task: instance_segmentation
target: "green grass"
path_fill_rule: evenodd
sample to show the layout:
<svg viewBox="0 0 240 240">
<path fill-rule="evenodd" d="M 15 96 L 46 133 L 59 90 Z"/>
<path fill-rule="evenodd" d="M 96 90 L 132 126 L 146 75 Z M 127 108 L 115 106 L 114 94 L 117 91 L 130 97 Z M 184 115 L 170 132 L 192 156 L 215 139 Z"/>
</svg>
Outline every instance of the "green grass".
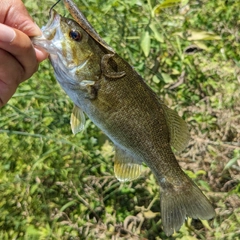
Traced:
<svg viewBox="0 0 240 240">
<path fill-rule="evenodd" d="M 41 64 L 37 73 L 20 87 L 8 104 L 0 110 L 0 141 L 1 145 L 0 186 L 0 239 L 190 239 L 237 239 L 240 234 L 240 105 L 240 57 L 239 15 L 240 7 L 238 1 L 209 0 L 197 1 L 183 1 L 179 4 L 172 2 L 174 6 L 165 5 L 171 1 L 138 0 L 124 1 L 110 0 L 84 1 L 78 1 L 79 6 L 102 37 L 138 70 L 152 88 L 167 105 L 178 111 L 188 124 L 191 132 L 191 140 L 187 149 L 177 157 L 181 166 L 197 183 L 213 203 L 217 213 L 216 218 L 209 222 L 189 219 L 179 232 L 167 238 L 161 228 L 159 196 L 159 188 L 149 169 L 145 167 L 141 178 L 130 183 L 122 184 L 115 179 L 113 173 L 113 154 L 111 144 L 101 131 L 88 120 L 84 132 L 72 136 L 69 122 L 72 106 L 71 102 L 56 82 L 52 68 L 47 60 Z M 40 26 L 46 24 L 48 17 L 48 10 L 55 1 L 24 0 L 31 15 Z M 184 50 L 193 45 L 204 50 L 192 54 L 186 54 Z M 55 8 L 63 14 L 67 14 L 62 3 Z"/>
</svg>

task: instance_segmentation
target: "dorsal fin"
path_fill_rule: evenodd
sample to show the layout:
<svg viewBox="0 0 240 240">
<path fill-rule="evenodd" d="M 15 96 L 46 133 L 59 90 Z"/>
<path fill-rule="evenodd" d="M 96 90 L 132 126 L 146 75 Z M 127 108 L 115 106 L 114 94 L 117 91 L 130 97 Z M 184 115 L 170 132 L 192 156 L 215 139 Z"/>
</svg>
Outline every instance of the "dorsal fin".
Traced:
<svg viewBox="0 0 240 240">
<path fill-rule="evenodd" d="M 161 103 L 162 107 L 163 107 L 164 113 L 168 126 L 168 127 L 170 134 L 170 143 L 171 145 L 176 151 L 180 152 L 186 148 L 188 144 L 190 137 L 190 136 L 186 122 L 177 114 L 177 112 L 167 107 L 165 104 Z"/>
<path fill-rule="evenodd" d="M 135 179 L 139 177 L 141 173 L 141 164 L 134 160 L 134 158 L 121 149 L 115 146 L 114 170 L 114 172 L 117 179 L 122 182 L 130 181 Z"/>
</svg>

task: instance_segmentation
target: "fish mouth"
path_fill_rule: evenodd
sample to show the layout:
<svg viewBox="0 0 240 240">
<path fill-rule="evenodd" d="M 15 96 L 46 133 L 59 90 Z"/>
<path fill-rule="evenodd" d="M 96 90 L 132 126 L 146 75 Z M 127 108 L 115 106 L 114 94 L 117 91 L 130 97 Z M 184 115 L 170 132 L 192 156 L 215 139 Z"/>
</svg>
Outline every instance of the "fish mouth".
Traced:
<svg viewBox="0 0 240 240">
<path fill-rule="evenodd" d="M 45 27 L 44 25 L 41 30 L 42 31 L 42 35 L 40 36 L 32 37 L 31 40 L 34 46 L 39 47 L 45 49 L 48 53 L 52 54 L 56 54 L 57 49 L 56 48 L 52 42 L 51 40 L 56 36 L 57 30 L 60 26 L 61 20 L 61 15 L 59 15 L 53 8 L 52 11 L 50 13 L 50 18 Z"/>
<path fill-rule="evenodd" d="M 50 13 L 50 18 L 46 25 L 42 28 L 43 36 L 48 40 L 52 40 L 54 37 L 56 33 L 56 29 L 60 26 L 61 17 L 53 8 Z"/>
</svg>

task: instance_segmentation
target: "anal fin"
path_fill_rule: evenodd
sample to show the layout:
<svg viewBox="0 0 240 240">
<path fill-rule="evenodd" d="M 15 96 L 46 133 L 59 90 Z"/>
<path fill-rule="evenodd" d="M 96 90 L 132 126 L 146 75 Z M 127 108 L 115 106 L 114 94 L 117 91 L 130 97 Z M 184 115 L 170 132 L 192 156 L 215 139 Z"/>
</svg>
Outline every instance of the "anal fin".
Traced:
<svg viewBox="0 0 240 240">
<path fill-rule="evenodd" d="M 115 150 L 114 168 L 114 172 L 116 177 L 119 181 L 124 182 L 131 181 L 139 177 L 141 173 L 141 164 L 140 164 L 131 156 L 124 151 L 119 148 L 116 147 Z"/>
</svg>

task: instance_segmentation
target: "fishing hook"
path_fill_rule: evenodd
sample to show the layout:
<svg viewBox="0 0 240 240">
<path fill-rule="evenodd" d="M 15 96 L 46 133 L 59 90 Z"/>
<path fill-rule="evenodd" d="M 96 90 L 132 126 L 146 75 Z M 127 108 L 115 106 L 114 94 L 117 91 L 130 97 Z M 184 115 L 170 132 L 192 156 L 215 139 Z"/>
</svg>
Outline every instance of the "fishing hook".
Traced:
<svg viewBox="0 0 240 240">
<path fill-rule="evenodd" d="M 51 12 L 53 9 L 61 0 L 59 0 L 54 4 L 53 5 L 50 9 L 49 12 L 49 16 L 51 16 Z"/>
</svg>

